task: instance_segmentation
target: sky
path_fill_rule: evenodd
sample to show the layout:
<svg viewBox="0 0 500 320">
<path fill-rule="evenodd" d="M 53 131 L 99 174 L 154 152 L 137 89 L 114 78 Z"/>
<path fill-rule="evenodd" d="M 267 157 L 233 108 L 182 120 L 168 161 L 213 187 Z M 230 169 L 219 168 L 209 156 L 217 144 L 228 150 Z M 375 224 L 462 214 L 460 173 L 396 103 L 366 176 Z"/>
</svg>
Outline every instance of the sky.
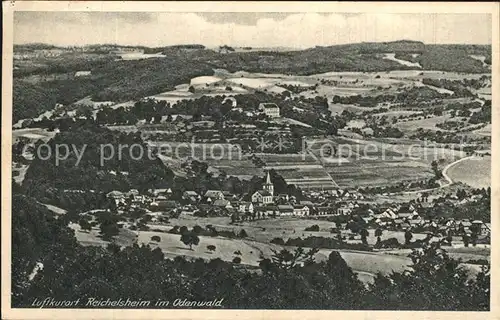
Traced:
<svg viewBox="0 0 500 320">
<path fill-rule="evenodd" d="M 376 42 L 400 40 L 415 40 L 430 44 L 491 44 L 492 23 L 490 14 L 385 14 L 363 13 L 358 14 L 326 13 L 254 13 L 250 12 L 238 13 L 213 13 L 109 12 L 51 12 L 17 11 L 14 15 L 14 44 L 43 43 L 67 46 L 109 43 L 122 45 L 165 46 L 179 44 L 202 44 L 209 47 L 215 47 L 220 45 L 262 47 L 278 47 L 301 48 L 360 42 Z"/>
</svg>

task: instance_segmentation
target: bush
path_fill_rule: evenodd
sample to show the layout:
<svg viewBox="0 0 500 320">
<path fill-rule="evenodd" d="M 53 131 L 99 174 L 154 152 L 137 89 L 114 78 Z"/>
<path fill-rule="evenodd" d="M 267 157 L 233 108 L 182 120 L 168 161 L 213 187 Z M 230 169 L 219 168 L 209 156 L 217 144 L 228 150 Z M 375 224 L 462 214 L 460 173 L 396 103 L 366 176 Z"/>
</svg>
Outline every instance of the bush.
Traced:
<svg viewBox="0 0 500 320">
<path fill-rule="evenodd" d="M 238 235 L 240 238 L 244 238 L 248 237 L 248 236 L 245 230 L 243 229 L 242 228 Z"/>
<path fill-rule="evenodd" d="M 315 231 L 315 232 L 319 231 L 319 226 L 317 225 L 313 225 L 309 227 L 307 227 L 306 226 L 305 231 Z"/>
<path fill-rule="evenodd" d="M 281 238 L 274 238 L 269 242 L 271 243 L 279 245 L 285 245 L 285 243 L 283 239 Z"/>
<path fill-rule="evenodd" d="M 156 235 L 151 237 L 151 241 L 160 242 L 161 240 L 162 239 L 158 236 Z"/>
<path fill-rule="evenodd" d="M 240 264 L 241 262 L 241 258 L 239 257 L 234 257 L 232 261 L 233 263 Z"/>
<path fill-rule="evenodd" d="M 198 225 L 195 225 L 192 229 L 193 232 L 199 235 L 204 231 L 202 227 Z"/>
</svg>

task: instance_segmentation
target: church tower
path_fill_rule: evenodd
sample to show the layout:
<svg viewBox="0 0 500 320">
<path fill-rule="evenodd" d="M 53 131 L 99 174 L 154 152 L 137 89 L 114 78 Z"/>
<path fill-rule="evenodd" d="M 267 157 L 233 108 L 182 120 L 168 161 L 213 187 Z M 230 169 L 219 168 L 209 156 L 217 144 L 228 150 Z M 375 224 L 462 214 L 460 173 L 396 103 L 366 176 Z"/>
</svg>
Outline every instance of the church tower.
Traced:
<svg viewBox="0 0 500 320">
<path fill-rule="evenodd" d="M 270 175 L 268 170 L 267 174 L 266 181 L 263 186 L 263 190 L 267 191 L 268 192 L 273 196 L 274 196 L 274 186 L 271 180 Z"/>
</svg>

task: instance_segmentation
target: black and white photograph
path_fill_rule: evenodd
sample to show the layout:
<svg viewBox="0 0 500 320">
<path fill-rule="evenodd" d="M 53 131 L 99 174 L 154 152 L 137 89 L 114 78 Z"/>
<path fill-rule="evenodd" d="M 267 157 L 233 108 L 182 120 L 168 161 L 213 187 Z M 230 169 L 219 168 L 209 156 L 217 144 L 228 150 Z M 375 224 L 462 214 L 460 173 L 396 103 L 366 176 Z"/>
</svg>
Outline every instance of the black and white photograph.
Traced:
<svg viewBox="0 0 500 320">
<path fill-rule="evenodd" d="M 398 4 L 394 10 L 343 9 L 343 4 L 298 3 L 266 3 L 246 2 L 239 11 L 237 3 L 178 3 L 159 7 L 160 3 L 120 10 L 118 5 L 61 3 L 50 6 L 2 3 L 11 23 L 10 46 L 4 45 L 3 59 L 11 67 L 3 73 L 2 152 L 2 185 L 10 191 L 2 196 L 2 241 L 2 265 L 9 267 L 1 290 L 10 311 L 45 312 L 97 309 L 111 318 L 113 309 L 154 311 L 190 309 L 231 310 L 339 310 L 387 311 L 476 311 L 489 320 L 494 309 L 492 247 L 493 232 L 498 233 L 498 188 L 492 159 L 497 155 L 491 139 L 497 134 L 498 98 L 492 99 L 492 92 L 498 92 L 498 33 L 498 4 L 458 5 L 459 12 L 438 10 Z"/>
</svg>

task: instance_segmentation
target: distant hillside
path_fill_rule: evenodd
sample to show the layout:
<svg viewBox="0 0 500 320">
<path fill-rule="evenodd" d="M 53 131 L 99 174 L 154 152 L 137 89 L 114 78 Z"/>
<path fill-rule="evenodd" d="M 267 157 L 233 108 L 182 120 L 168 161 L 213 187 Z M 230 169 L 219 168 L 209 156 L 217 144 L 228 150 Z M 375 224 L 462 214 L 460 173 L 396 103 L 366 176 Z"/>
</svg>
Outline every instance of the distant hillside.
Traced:
<svg viewBox="0 0 500 320">
<path fill-rule="evenodd" d="M 485 63 L 491 63 L 491 46 L 457 45 L 426 45 L 421 42 L 404 40 L 380 43 L 362 43 L 310 48 L 305 50 L 283 51 L 255 51 L 222 53 L 197 44 L 152 48 L 146 50 L 161 50 L 167 57 L 130 61 L 120 61 L 110 54 L 65 53 L 57 57 L 47 57 L 32 61 L 15 69 L 14 121 L 26 116 L 31 116 L 52 108 L 54 102 L 69 104 L 91 94 L 96 100 L 109 101 L 124 101 L 138 98 L 173 89 L 175 85 L 189 82 L 190 78 L 206 75 L 213 75 L 213 69 L 226 69 L 232 72 L 240 71 L 305 75 L 336 71 L 352 71 L 375 72 L 416 68 L 383 58 L 383 53 L 396 53 L 396 58 L 419 63 L 424 70 L 432 70 L 473 73 L 488 73 L 492 71 L 470 55 L 486 56 Z M 28 75 L 75 72 L 84 68 L 91 71 L 91 78 L 49 81 L 26 85 L 19 77 Z M 15 50 L 50 48 L 54 47 L 41 44 L 15 46 Z M 98 51 L 120 48 L 114 45 L 93 46 Z"/>
<path fill-rule="evenodd" d="M 426 46 L 423 42 L 407 40 L 399 40 L 401 41 L 385 42 L 367 42 L 351 44 L 339 45 L 324 47 L 321 48 L 327 48 L 348 51 L 359 53 L 386 53 L 403 52 L 420 53 L 424 51 Z"/>
<path fill-rule="evenodd" d="M 41 43 L 33 43 L 29 44 L 14 44 L 13 47 L 13 51 L 16 53 L 38 50 L 39 50 L 60 49 L 60 47 L 53 45 Z"/>
</svg>

